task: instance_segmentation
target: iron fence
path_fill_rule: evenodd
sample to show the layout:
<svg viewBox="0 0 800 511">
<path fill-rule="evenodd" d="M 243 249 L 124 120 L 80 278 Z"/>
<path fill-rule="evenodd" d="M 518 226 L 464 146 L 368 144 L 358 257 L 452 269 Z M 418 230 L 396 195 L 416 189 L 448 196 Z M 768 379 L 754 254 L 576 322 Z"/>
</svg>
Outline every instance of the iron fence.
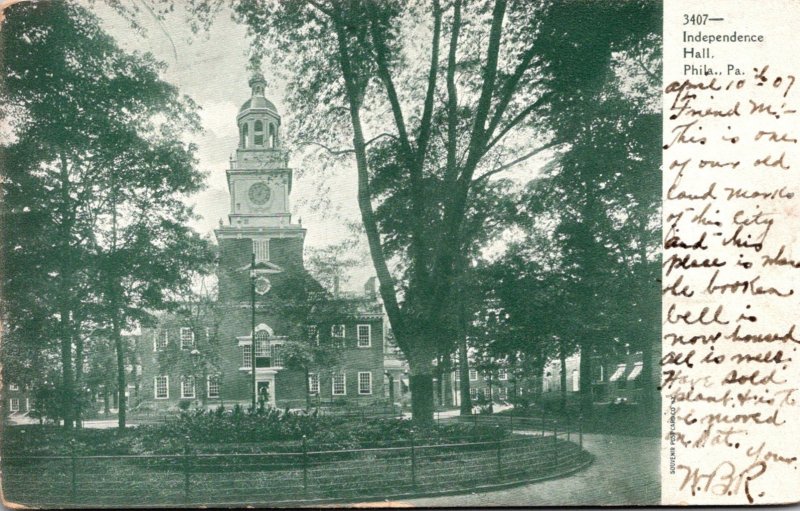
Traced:
<svg viewBox="0 0 800 511">
<path fill-rule="evenodd" d="M 592 457 L 582 449 L 582 435 L 578 433 L 578 442 L 567 440 L 568 433 L 555 426 L 543 433 L 534 432 L 478 441 L 434 443 L 422 438 L 398 442 L 375 442 L 356 449 L 328 450 L 317 445 L 311 450 L 304 441 L 291 452 L 260 452 L 225 454 L 203 452 L 196 446 L 187 445 L 183 453 L 167 455 L 84 456 L 74 452 L 67 456 L 4 456 L 2 462 L 4 491 L 7 501 L 33 506 L 79 507 L 88 505 L 103 507 L 216 504 L 261 504 L 272 505 L 339 500 L 366 500 L 470 490 L 565 474 L 589 462 Z M 468 417 L 477 424 L 489 422 L 489 417 Z M 443 419 L 462 422 L 461 418 Z"/>
</svg>

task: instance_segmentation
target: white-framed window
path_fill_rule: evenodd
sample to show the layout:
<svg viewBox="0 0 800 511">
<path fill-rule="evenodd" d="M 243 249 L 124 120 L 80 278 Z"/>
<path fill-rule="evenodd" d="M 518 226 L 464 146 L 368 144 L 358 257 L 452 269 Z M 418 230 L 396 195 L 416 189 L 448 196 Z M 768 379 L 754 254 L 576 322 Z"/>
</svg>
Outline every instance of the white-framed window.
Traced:
<svg viewBox="0 0 800 511">
<path fill-rule="evenodd" d="M 317 325 L 308 325 L 308 338 L 311 343 L 319 347 L 319 333 Z"/>
<path fill-rule="evenodd" d="M 195 384 L 193 376 L 184 376 L 181 381 L 181 398 L 186 399 L 191 399 L 195 398 Z"/>
<path fill-rule="evenodd" d="M 12 412 L 18 412 L 19 410 L 19 399 L 17 398 L 11 398 L 9 404 L 11 413 Z"/>
<path fill-rule="evenodd" d="M 319 375 L 316 373 L 309 373 L 309 393 L 313 395 L 319 394 L 320 390 L 319 379 Z"/>
<path fill-rule="evenodd" d="M 266 339 L 259 339 L 258 334 L 256 337 L 255 353 L 256 357 L 265 357 L 269 356 L 269 341 Z"/>
<path fill-rule="evenodd" d="M 505 387 L 499 387 L 498 390 L 498 398 L 501 400 L 507 400 L 508 398 L 508 389 Z"/>
<path fill-rule="evenodd" d="M 499 368 L 498 371 L 498 379 L 502 381 L 504 381 L 508 380 L 508 370 L 505 368 Z"/>
<path fill-rule="evenodd" d="M 213 375 L 209 375 L 207 378 L 207 398 L 219 398 L 219 376 Z"/>
<path fill-rule="evenodd" d="M 256 263 L 269 261 L 269 239 L 265 239 L 263 240 L 253 240 L 253 249 L 255 256 Z"/>
<path fill-rule="evenodd" d="M 160 331 L 162 332 L 156 331 L 154 333 L 154 351 L 164 350 L 168 347 L 169 337 L 168 330 L 164 329 L 166 330 Z"/>
<path fill-rule="evenodd" d="M 470 397 L 472 400 L 476 400 L 478 397 L 478 389 L 476 388 L 470 388 Z"/>
<path fill-rule="evenodd" d="M 372 372 L 358 372 L 358 393 L 361 395 L 368 395 L 372 394 Z"/>
<path fill-rule="evenodd" d="M 491 400 L 491 389 L 488 387 L 484 387 L 483 390 L 484 397 L 488 400 Z"/>
<path fill-rule="evenodd" d="M 332 375 L 332 395 L 346 395 L 346 374 L 343 372 L 339 372 Z"/>
<path fill-rule="evenodd" d="M 248 345 L 241 346 L 242 352 L 242 368 L 252 368 L 252 358 L 251 347 L 252 346 Z"/>
<path fill-rule="evenodd" d="M 154 393 L 155 399 L 169 399 L 169 376 L 156 376 L 154 379 Z"/>
<path fill-rule="evenodd" d="M 13 384 L 9 384 L 9 390 L 12 391 L 17 391 L 19 390 L 19 386 L 16 384 L 11 383 Z"/>
<path fill-rule="evenodd" d="M 367 324 L 358 324 L 357 327 L 357 347 L 371 347 L 371 325 Z"/>
<path fill-rule="evenodd" d="M 476 369 L 469 369 L 469 380 L 472 381 L 477 381 L 478 379 L 478 373 Z"/>
<path fill-rule="evenodd" d="M 194 343 L 195 339 L 193 330 L 189 327 L 180 327 L 180 333 L 181 349 L 189 349 L 194 347 Z"/>
<path fill-rule="evenodd" d="M 335 324 L 331 326 L 331 337 L 333 345 L 337 347 L 344 347 L 345 343 L 345 324 Z"/>
<path fill-rule="evenodd" d="M 283 367 L 285 363 L 280 344 L 272 344 L 270 348 L 271 352 L 271 367 Z"/>
</svg>

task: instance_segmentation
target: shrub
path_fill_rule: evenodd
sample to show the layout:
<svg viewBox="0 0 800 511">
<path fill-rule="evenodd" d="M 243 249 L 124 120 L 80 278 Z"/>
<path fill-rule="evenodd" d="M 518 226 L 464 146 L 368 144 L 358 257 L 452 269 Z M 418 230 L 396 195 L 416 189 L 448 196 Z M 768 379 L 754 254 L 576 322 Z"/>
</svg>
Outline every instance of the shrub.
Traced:
<svg viewBox="0 0 800 511">
<path fill-rule="evenodd" d="M 495 427 L 460 423 L 437 425 L 414 431 L 412 421 L 393 418 L 351 419 L 344 417 L 282 411 L 272 408 L 246 413 L 238 406 L 228 413 L 221 407 L 213 411 L 198 409 L 184 411 L 174 420 L 163 424 L 145 425 L 124 430 L 77 430 L 70 432 L 56 427 L 34 426 L 7 428 L 4 448 L 8 454 L 68 454 L 73 441 L 79 454 L 180 454 L 189 445 L 193 450 L 214 453 L 253 452 L 299 452 L 305 435 L 307 450 L 322 451 L 409 444 L 413 435 L 418 443 L 458 443 L 496 439 L 499 431 Z"/>
</svg>

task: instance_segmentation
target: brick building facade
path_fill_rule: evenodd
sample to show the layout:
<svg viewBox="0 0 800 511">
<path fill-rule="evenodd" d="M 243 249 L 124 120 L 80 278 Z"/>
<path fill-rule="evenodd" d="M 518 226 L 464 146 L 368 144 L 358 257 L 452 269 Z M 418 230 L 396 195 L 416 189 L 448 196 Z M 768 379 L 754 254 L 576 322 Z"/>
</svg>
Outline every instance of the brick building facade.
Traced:
<svg viewBox="0 0 800 511">
<path fill-rule="evenodd" d="M 293 171 L 288 166 L 288 153 L 281 147 L 281 119 L 274 105 L 264 97 L 265 79 L 256 76 L 249 82 L 253 93 L 238 113 L 239 144 L 226 172 L 230 201 L 229 221 L 214 231 L 219 246 L 218 295 L 207 311 L 193 316 L 163 316 L 157 325 L 143 329 L 135 341 L 141 367 L 137 400 L 159 408 L 172 408 L 182 402 L 201 403 L 210 406 L 238 404 L 249 405 L 255 392 L 258 401 L 278 407 L 305 406 L 309 394 L 318 401 L 343 401 L 363 403 L 384 398 L 384 340 L 382 307 L 374 295 L 355 298 L 331 297 L 326 307 L 339 312 L 323 314 L 313 299 L 327 293 L 304 270 L 303 249 L 306 230 L 300 223 L 293 223 L 290 208 Z M 311 343 L 312 347 L 326 346 L 338 356 L 329 367 L 307 368 L 287 363 L 286 350 L 297 342 Z"/>
</svg>

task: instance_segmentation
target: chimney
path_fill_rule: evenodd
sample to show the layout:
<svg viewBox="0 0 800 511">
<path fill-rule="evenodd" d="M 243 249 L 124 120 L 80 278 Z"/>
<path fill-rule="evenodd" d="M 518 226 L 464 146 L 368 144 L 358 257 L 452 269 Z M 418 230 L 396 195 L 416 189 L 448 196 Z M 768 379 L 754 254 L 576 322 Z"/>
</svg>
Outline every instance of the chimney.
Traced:
<svg viewBox="0 0 800 511">
<path fill-rule="evenodd" d="M 339 276 L 335 275 L 333 279 L 333 292 L 334 298 L 338 299 L 339 297 L 339 289 L 340 285 Z"/>
</svg>

